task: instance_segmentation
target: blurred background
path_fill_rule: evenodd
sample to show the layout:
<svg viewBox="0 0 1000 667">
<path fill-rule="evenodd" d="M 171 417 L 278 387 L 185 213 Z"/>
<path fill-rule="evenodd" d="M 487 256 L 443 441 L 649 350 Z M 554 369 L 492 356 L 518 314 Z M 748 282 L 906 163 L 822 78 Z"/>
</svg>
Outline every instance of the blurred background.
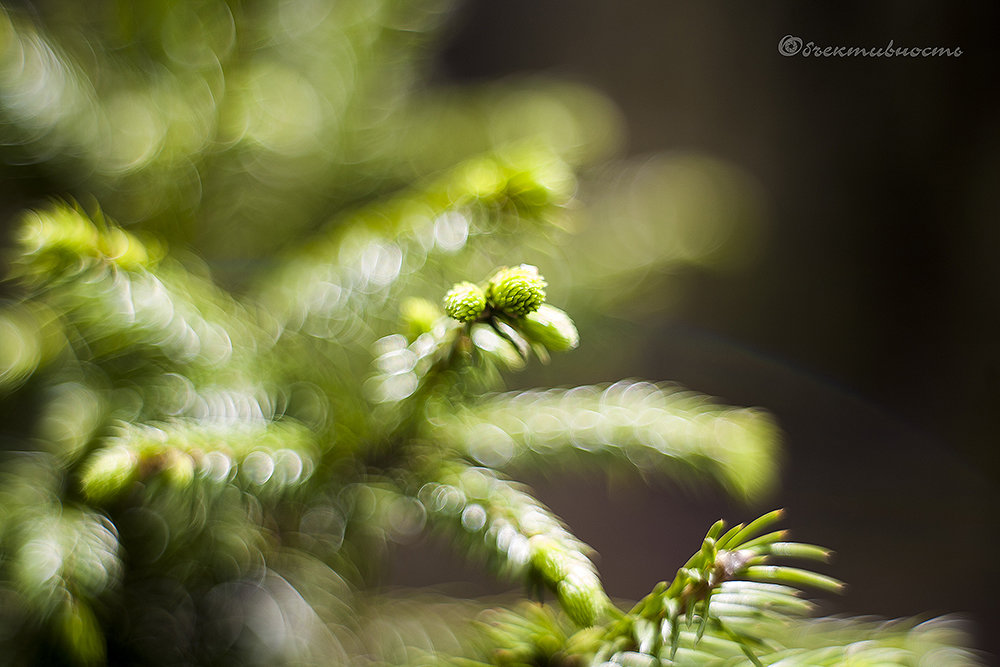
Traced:
<svg viewBox="0 0 1000 667">
<path fill-rule="evenodd" d="M 621 339 L 594 341 L 582 327 L 583 346 L 573 357 L 557 360 L 537 382 L 563 384 L 631 376 L 675 380 L 738 404 L 760 405 L 775 412 L 786 432 L 786 456 L 780 492 L 768 504 L 787 508 L 794 534 L 837 550 L 833 571 L 851 585 L 845 598 L 829 602 L 827 611 L 891 616 L 967 612 L 977 621 L 979 641 L 997 655 L 996 624 L 1000 618 L 996 507 L 1000 507 L 1000 319 L 1000 199 L 1000 91 L 997 87 L 1000 7 L 990 2 L 847 2 L 832 8 L 794 3 L 582 2 L 569 9 L 555 2 L 516 2 L 468 4 L 458 12 L 438 72 L 447 80 L 476 81 L 539 71 L 593 85 L 618 103 L 628 128 L 624 152 L 641 160 L 658 151 L 704 153 L 724 160 L 751 176 L 763 205 L 762 237 L 752 260 L 727 270 L 672 275 L 658 308 L 618 327 Z M 720 516 L 739 521 L 750 510 L 663 489 L 648 493 L 628 484 L 610 485 L 611 504 L 583 491 L 604 480 L 555 481 L 533 480 L 542 497 L 602 554 L 601 569 L 612 594 L 635 597 L 672 572 L 704 525 Z M 961 47 L 960 58 L 783 58 L 776 45 L 788 33 L 819 45 L 880 46 L 884 44 Z M 654 525 L 658 540 L 638 540 Z M 600 223 L 615 226 L 613 213 Z"/>
<path fill-rule="evenodd" d="M 746 520 L 759 510 L 785 506 L 797 539 L 829 546 L 839 554 L 827 571 L 851 584 L 844 598 L 824 602 L 824 612 L 887 616 L 967 614 L 980 646 L 1000 652 L 991 630 L 1000 618 L 996 507 L 1000 507 L 1000 348 L 997 344 L 1000 228 L 1000 99 L 997 44 L 1000 6 L 990 2 L 847 2 L 832 9 L 786 1 L 757 4 L 585 0 L 572 5 L 512 0 L 502 3 L 430 4 L 383 25 L 365 3 L 230 3 L 196 2 L 190 15 L 153 2 L 147 12 L 92 13 L 69 3 L 8 2 L 0 35 L 3 63 L 3 244 L 18 212 L 53 195 L 93 197 L 123 225 L 139 225 L 199 254 L 222 283 L 237 290 L 335 211 L 397 189 L 464 156 L 534 129 L 558 134 L 572 166 L 584 166 L 580 194 L 609 265 L 620 255 L 679 253 L 685 262 L 649 263 L 642 273 L 650 286 L 625 308 L 580 317 L 581 349 L 510 380 L 513 388 L 612 381 L 624 376 L 677 381 L 736 405 L 760 405 L 776 414 L 786 433 L 781 487 L 751 508 L 714 494 L 587 473 L 572 478 L 535 472 L 527 481 L 601 555 L 599 566 L 611 595 L 634 599 L 673 574 L 715 519 Z M 499 591 L 431 539 L 397 552 L 392 580 L 401 585 L 443 584 L 465 576 L 468 594 Z M 944 46 L 963 50 L 958 58 L 813 58 L 780 56 L 776 45 L 785 34 L 829 46 Z M 92 88 L 24 25 L 47 24 L 82 70 L 102 73 Z M 487 140 L 462 130 L 487 117 L 495 105 L 525 122 L 492 127 Z M 439 45 L 413 61 L 403 59 L 425 30 L 443 30 Z M 389 69 L 366 71 L 367 56 L 379 49 Z M 544 95 L 496 96 L 508 84 Z M 587 300 L 587 281 L 573 274 L 577 302 Z M 616 224 L 618 217 L 648 221 L 639 231 Z M 557 304 L 573 309 L 547 270 Z M 415 100 L 401 115 L 389 112 L 406 95 Z M 449 90 L 480 90 L 471 104 Z M 234 29 L 253 17 L 256 33 Z M 112 34 L 98 45 L 87 30 Z"/>
</svg>

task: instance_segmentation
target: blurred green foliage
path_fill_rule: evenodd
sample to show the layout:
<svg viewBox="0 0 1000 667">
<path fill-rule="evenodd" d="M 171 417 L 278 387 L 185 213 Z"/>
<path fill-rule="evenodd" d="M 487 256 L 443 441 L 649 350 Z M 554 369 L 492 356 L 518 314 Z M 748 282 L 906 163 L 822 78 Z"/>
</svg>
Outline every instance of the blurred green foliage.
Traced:
<svg viewBox="0 0 1000 667">
<path fill-rule="evenodd" d="M 779 557 L 822 560 L 826 552 L 762 530 L 778 515 L 726 532 L 716 523 L 691 562 L 631 610 L 620 609 L 604 592 L 589 549 L 508 471 L 589 462 L 651 476 L 713 481 L 740 498 L 758 497 L 774 485 L 778 430 L 762 411 L 731 407 L 673 385 L 632 380 L 598 386 L 502 393 L 504 374 L 579 345 L 578 322 L 639 304 L 649 279 L 685 265 L 720 266 L 745 258 L 758 212 L 752 182 L 729 166 L 698 156 L 663 156 L 638 165 L 596 166 L 612 157 L 621 132 L 613 106 L 588 88 L 532 79 L 458 89 L 426 84 L 431 43 L 446 22 L 450 5 L 434 1 L 110 2 L 48 2 L 0 9 L 0 133 L 6 173 L 30 173 L 53 199 L 18 214 L 0 319 L 0 477 L 0 664 L 646 664 L 773 662 L 908 664 L 926 654 L 967 661 L 959 632 L 946 622 L 878 629 L 848 620 L 817 626 L 798 587 L 838 588 L 828 577 L 771 563 Z M 380 592 L 381 564 L 392 547 L 428 532 L 442 533 L 465 556 L 560 603 L 505 605 Z"/>
</svg>

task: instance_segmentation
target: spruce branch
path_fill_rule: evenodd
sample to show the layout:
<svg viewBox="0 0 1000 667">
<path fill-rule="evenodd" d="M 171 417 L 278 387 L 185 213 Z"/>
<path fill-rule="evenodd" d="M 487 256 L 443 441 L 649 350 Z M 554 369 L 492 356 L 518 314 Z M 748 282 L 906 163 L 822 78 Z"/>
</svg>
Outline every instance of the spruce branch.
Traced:
<svg viewBox="0 0 1000 667">
<path fill-rule="evenodd" d="M 306 482 L 315 468 L 318 449 L 310 432 L 292 421 L 271 422 L 249 419 L 202 421 L 177 419 L 156 424 L 120 424 L 117 434 L 105 440 L 102 447 L 84 461 L 80 481 L 85 498 L 96 503 L 105 503 L 127 492 L 132 484 L 159 475 L 175 490 L 182 492 L 193 483 L 196 475 L 206 481 L 222 484 L 235 480 L 264 497 Z"/>
<path fill-rule="evenodd" d="M 23 284 L 29 298 L 62 315 L 78 357 L 88 360 L 119 357 L 126 351 L 148 350 L 157 352 L 166 363 L 188 367 L 188 374 L 210 374 L 217 382 L 221 368 L 238 366 L 251 367 L 254 356 L 262 349 L 265 335 L 252 314 L 206 279 L 193 275 L 177 262 L 163 259 L 165 250 L 157 241 L 144 242 L 113 224 L 98 212 L 93 219 L 79 207 L 58 203 L 44 210 L 29 212 L 21 224 L 13 275 Z"/>
<path fill-rule="evenodd" d="M 774 482 L 773 460 L 780 435 L 769 416 L 758 410 L 722 406 L 709 397 L 666 383 L 657 384 L 632 380 L 614 384 L 496 394 L 452 411 L 437 413 L 428 424 L 429 436 L 482 463 L 507 469 L 525 465 L 544 466 L 552 458 L 585 462 L 593 458 L 624 464 L 644 474 L 666 472 L 685 483 L 693 471 L 717 480 L 738 497 L 752 497 L 767 491 Z"/>
<path fill-rule="evenodd" d="M 830 553 L 818 547 L 784 542 L 784 531 L 762 533 L 783 515 L 776 510 L 746 525 L 740 524 L 723 534 L 724 524 L 721 520 L 712 526 L 698 551 L 681 567 L 671 584 L 659 584 L 651 594 L 637 603 L 630 612 L 610 626 L 604 638 L 604 650 L 608 656 L 616 652 L 639 653 L 675 661 L 681 648 L 694 651 L 732 653 L 736 648 L 755 664 L 761 664 L 757 653 L 774 650 L 760 642 L 758 628 L 763 623 L 783 624 L 811 610 L 797 598 L 798 587 L 807 587 L 836 592 L 843 588 L 841 583 L 829 577 L 806 570 L 771 564 L 773 558 L 789 557 L 811 560 L 826 560 Z M 705 637 L 713 637 L 715 644 L 700 645 Z"/>
<path fill-rule="evenodd" d="M 583 629 L 575 628 L 552 607 L 533 604 L 502 608 L 480 615 L 476 624 L 485 641 L 478 661 L 448 663 L 474 665 L 510 665 L 535 664 L 652 667 L 660 665 L 783 665 L 896 664 L 912 664 L 925 660 L 943 660 L 942 664 L 979 664 L 973 652 L 954 647 L 962 631 L 954 621 L 939 619 L 921 624 L 910 622 L 881 623 L 857 619 L 812 619 L 813 605 L 799 596 L 802 584 L 827 590 L 839 590 L 840 583 L 817 574 L 782 576 L 783 584 L 761 583 L 752 564 L 788 556 L 823 561 L 829 553 L 815 546 L 782 542 L 784 531 L 760 534 L 782 514 L 775 511 L 747 525 L 740 524 L 723 536 L 724 523 L 718 521 L 707 534 L 701 549 L 687 561 L 670 584 L 663 582 L 625 614 L 608 616 L 601 625 Z"/>
<path fill-rule="evenodd" d="M 590 550 L 567 530 L 564 525 L 520 485 L 505 479 L 488 469 L 449 464 L 420 489 L 419 496 L 432 523 L 448 531 L 472 556 L 483 560 L 504 576 L 536 582 L 554 591 L 569 616 L 580 625 L 592 625 L 605 610 L 608 602 L 588 554 Z"/>
</svg>

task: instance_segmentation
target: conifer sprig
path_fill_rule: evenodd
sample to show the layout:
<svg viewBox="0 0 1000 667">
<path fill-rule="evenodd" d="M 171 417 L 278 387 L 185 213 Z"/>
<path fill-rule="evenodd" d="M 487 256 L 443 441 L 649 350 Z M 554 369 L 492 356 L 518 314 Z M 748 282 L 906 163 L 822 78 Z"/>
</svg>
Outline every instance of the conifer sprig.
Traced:
<svg viewBox="0 0 1000 667">
<path fill-rule="evenodd" d="M 768 622 L 783 624 L 786 620 L 810 611 L 811 607 L 797 597 L 799 588 L 804 587 L 835 592 L 841 590 L 842 584 L 834 579 L 811 571 L 774 564 L 772 559 L 784 557 L 825 561 L 830 553 L 816 546 L 784 542 L 785 532 L 761 533 L 783 516 L 780 510 L 765 515 L 746 525 L 739 524 L 723 534 L 726 525 L 720 520 L 709 530 L 700 549 L 679 570 L 671 584 L 661 583 L 621 619 L 612 624 L 604 638 L 605 659 L 615 662 L 612 653 L 624 651 L 677 660 L 679 649 L 712 653 L 712 641 L 705 648 L 699 645 L 707 635 L 722 643 L 721 648 L 733 642 L 751 663 L 761 665 L 757 654 L 761 647 L 755 636 L 756 625 Z"/>
<path fill-rule="evenodd" d="M 552 591 L 573 621 L 584 626 L 592 625 L 606 610 L 609 603 L 588 554 L 592 551 L 571 534 L 560 520 L 530 495 L 527 488 L 498 476 L 487 468 L 465 467 L 453 464 L 445 467 L 436 479 L 420 488 L 420 497 L 434 525 L 444 528 L 469 550 L 471 555 L 481 559 L 503 574 Z"/>
<path fill-rule="evenodd" d="M 739 496 L 753 497 L 771 487 L 774 480 L 772 461 L 781 436 L 769 415 L 758 410 L 725 406 L 708 397 L 669 383 L 652 383 L 633 380 L 604 385 L 538 390 L 491 395 L 440 415 L 429 423 L 431 436 L 480 462 L 506 469 L 548 465 L 552 460 L 573 461 L 585 466 L 598 461 L 628 466 L 645 475 L 667 472 L 683 483 L 690 483 L 694 472 L 714 479 Z"/>
</svg>

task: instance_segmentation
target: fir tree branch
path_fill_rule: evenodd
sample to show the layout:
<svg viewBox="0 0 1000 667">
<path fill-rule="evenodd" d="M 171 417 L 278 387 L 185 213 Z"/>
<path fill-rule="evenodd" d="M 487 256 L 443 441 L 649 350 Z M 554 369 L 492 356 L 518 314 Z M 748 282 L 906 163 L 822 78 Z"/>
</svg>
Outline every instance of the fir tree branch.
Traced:
<svg viewBox="0 0 1000 667">
<path fill-rule="evenodd" d="M 134 482 L 159 475 L 175 490 L 182 491 L 191 485 L 197 475 L 209 482 L 224 484 L 237 480 L 257 494 L 266 496 L 306 482 L 315 468 L 317 447 L 310 432 L 292 421 L 273 422 L 260 419 L 175 420 L 143 425 L 121 424 L 116 435 L 105 440 L 102 447 L 84 461 L 81 476 L 83 494 L 92 502 L 105 503 L 127 492 Z"/>
<path fill-rule="evenodd" d="M 419 497 L 427 511 L 431 524 L 443 527 L 474 557 L 482 559 L 504 576 L 532 580 L 553 590 L 571 618 L 581 625 L 590 625 L 605 612 L 608 602 L 593 565 L 588 556 L 590 550 L 567 530 L 561 522 L 519 485 L 499 477 L 492 470 L 450 464 L 420 489 Z"/>
<path fill-rule="evenodd" d="M 710 398 L 670 384 L 624 381 L 610 385 L 529 391 L 494 395 L 456 410 L 448 407 L 432 416 L 427 435 L 484 464 L 505 469 L 527 465 L 542 467 L 552 458 L 585 462 L 593 457 L 629 465 L 644 474 L 666 472 L 685 482 L 693 471 L 716 479 L 738 497 L 754 497 L 768 490 L 774 482 L 774 459 L 779 437 L 777 429 L 765 413 L 751 409 L 722 406 Z"/>
<path fill-rule="evenodd" d="M 843 585 L 833 579 L 810 571 L 771 564 L 774 557 L 786 557 L 825 560 L 829 552 L 814 546 L 783 542 L 784 532 L 761 533 L 783 516 L 779 510 L 763 516 L 747 525 L 740 524 L 723 534 L 724 524 L 720 521 L 713 525 L 699 550 L 680 569 L 671 584 L 661 583 L 626 615 L 609 625 L 598 653 L 602 660 L 616 661 L 612 655 L 622 655 L 631 661 L 640 660 L 632 654 L 643 654 L 658 659 L 678 660 L 681 649 L 722 656 L 735 654 L 736 649 L 754 664 L 761 664 L 760 654 L 770 652 L 774 647 L 762 641 L 759 629 L 767 623 L 782 625 L 809 611 L 811 607 L 796 598 L 797 588 L 805 586 L 838 592 Z"/>
<path fill-rule="evenodd" d="M 20 279 L 34 300 L 61 314 L 66 325 L 72 327 L 71 341 L 75 344 L 77 355 L 84 360 L 113 359 L 129 352 L 156 351 L 163 363 L 186 369 L 197 381 L 210 377 L 218 383 L 222 368 L 251 369 L 267 338 L 254 316 L 206 279 L 195 276 L 174 261 L 161 261 L 164 251 L 157 243 L 145 243 L 97 215 L 94 221 L 79 208 L 57 203 L 47 210 L 27 214 L 21 227 L 14 275 Z"/>
</svg>

